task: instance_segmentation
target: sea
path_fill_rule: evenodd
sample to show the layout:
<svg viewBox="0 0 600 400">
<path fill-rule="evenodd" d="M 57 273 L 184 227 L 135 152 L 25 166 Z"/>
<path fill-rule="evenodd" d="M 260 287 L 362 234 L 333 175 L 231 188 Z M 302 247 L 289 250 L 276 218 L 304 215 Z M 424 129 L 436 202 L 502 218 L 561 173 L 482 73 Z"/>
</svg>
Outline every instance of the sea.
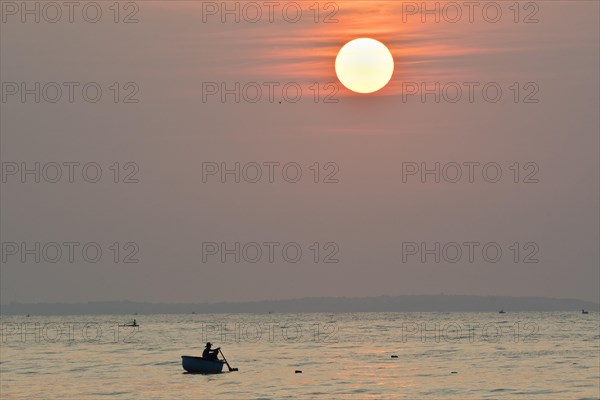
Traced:
<svg viewBox="0 0 600 400">
<path fill-rule="evenodd" d="M 0 399 L 364 399 L 600 399 L 600 314 L 596 312 L 512 312 L 503 313 L 309 313 L 122 315 L 30 316 L 1 316 Z M 188 374 L 182 369 L 181 355 L 199 355 L 208 341 L 221 349 L 230 366 L 239 370 L 213 375 Z M 127 326 L 134 318 L 139 327 Z"/>
</svg>

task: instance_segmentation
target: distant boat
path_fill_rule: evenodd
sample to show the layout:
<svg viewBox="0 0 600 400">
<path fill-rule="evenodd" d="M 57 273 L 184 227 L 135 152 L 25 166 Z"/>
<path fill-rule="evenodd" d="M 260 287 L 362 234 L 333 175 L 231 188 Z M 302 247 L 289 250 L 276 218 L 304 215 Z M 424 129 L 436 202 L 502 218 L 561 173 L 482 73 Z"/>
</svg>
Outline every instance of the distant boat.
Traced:
<svg viewBox="0 0 600 400">
<path fill-rule="evenodd" d="M 506 312 L 502 309 L 498 312 L 501 314 L 505 314 Z"/>
<path fill-rule="evenodd" d="M 27 314 L 26 317 L 30 317 L 30 314 Z"/>
<path fill-rule="evenodd" d="M 221 373 L 223 368 L 225 361 L 221 360 L 211 360 L 205 359 L 201 357 L 191 356 L 182 356 L 182 365 L 183 369 L 189 373 L 208 374 L 212 374 Z"/>
<path fill-rule="evenodd" d="M 121 327 L 139 327 L 139 323 L 138 325 L 136 321 L 134 318 L 133 322 L 132 322 L 128 324 L 118 325 Z"/>
<path fill-rule="evenodd" d="M 582 314 L 588 314 L 589 312 L 584 310 L 583 308 L 582 310 Z"/>
</svg>

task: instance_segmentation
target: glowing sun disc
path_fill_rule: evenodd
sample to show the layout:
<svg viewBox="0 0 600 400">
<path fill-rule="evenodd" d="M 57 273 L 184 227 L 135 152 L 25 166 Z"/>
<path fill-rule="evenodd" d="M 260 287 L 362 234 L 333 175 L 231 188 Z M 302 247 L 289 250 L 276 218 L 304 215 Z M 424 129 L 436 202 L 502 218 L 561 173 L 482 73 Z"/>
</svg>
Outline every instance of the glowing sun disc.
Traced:
<svg viewBox="0 0 600 400">
<path fill-rule="evenodd" d="M 393 75 L 394 67 L 394 61 L 391 53 L 387 47 L 382 43 L 376 40 L 368 38 L 359 38 L 346 43 L 339 51 L 335 63 L 335 68 L 337 76 L 341 83 L 347 88 L 355 92 L 362 93 L 372 93 L 379 90 L 387 85 Z"/>
</svg>

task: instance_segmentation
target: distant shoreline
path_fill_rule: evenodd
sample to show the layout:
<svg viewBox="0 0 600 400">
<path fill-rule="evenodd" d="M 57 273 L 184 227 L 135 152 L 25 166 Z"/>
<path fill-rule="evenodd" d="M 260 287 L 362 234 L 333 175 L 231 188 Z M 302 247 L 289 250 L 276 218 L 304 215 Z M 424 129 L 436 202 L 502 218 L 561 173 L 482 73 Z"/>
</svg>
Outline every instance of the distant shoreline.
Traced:
<svg viewBox="0 0 600 400">
<path fill-rule="evenodd" d="M 336 297 L 303 298 L 299 299 L 243 302 L 199 303 L 158 303 L 123 301 L 92 302 L 71 304 L 67 303 L 12 303 L 0 305 L 0 315 L 90 315 L 171 314 L 254 313 L 258 314 L 275 313 L 341 313 L 364 312 L 497 312 L 504 309 L 507 313 L 533 311 L 545 312 L 554 311 L 574 311 L 579 312 L 583 309 L 592 312 L 600 311 L 600 304 L 582 300 L 539 297 L 486 296 L 452 295 L 414 295 L 412 296 L 385 296 L 356 298 Z"/>
</svg>

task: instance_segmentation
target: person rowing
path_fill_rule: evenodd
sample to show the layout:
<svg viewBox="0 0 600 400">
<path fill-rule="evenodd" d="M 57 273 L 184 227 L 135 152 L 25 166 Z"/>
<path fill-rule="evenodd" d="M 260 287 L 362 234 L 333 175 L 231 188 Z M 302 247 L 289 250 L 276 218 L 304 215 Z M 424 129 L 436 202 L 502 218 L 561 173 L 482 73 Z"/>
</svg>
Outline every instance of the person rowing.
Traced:
<svg viewBox="0 0 600 400">
<path fill-rule="evenodd" d="M 213 350 L 212 348 L 212 344 L 208 341 L 204 350 L 202 354 L 202 358 L 210 360 L 218 360 L 218 356 L 220 349 L 220 347 L 217 348 Z"/>
<path fill-rule="evenodd" d="M 139 325 L 138 325 L 136 320 L 134 318 L 133 322 L 128 323 L 123 325 L 119 325 L 119 327 L 139 327 Z"/>
</svg>

